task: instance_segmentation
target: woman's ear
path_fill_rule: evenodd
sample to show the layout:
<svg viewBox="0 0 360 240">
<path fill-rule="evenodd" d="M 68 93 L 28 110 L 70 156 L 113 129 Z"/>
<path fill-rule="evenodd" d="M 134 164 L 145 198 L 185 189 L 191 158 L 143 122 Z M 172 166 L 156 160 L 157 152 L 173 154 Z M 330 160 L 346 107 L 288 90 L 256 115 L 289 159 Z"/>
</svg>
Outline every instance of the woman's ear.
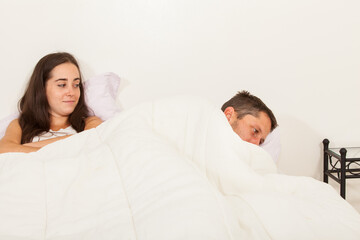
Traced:
<svg viewBox="0 0 360 240">
<path fill-rule="evenodd" d="M 234 113 L 234 108 L 232 107 L 227 107 L 224 111 L 224 113 L 228 121 L 230 122 L 230 120 L 232 116 Z"/>
</svg>

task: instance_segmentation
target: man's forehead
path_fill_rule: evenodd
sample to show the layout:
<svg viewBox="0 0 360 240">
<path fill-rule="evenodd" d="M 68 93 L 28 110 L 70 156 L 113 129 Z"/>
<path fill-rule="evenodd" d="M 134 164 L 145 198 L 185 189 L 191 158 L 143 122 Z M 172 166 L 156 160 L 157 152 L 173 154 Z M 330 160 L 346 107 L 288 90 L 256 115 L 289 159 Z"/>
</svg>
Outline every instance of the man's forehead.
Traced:
<svg viewBox="0 0 360 240">
<path fill-rule="evenodd" d="M 271 129 L 271 122 L 270 118 L 266 113 L 262 112 L 260 112 L 257 118 L 258 122 L 259 126 L 260 124 L 261 130 L 266 135 L 270 133 Z"/>
<path fill-rule="evenodd" d="M 259 112 L 257 116 L 255 116 L 252 114 L 247 114 L 241 119 L 246 119 L 249 123 L 257 125 L 257 126 L 262 129 L 258 129 L 261 130 L 261 131 L 269 133 L 271 130 L 271 121 L 269 117 L 266 113 L 262 112 Z"/>
</svg>

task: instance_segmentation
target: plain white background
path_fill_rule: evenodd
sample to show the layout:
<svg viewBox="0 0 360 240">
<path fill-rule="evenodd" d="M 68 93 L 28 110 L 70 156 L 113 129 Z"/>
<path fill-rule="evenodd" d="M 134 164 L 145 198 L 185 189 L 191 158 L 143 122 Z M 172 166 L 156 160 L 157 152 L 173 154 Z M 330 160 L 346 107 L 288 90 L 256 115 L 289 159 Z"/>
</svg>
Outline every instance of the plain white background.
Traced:
<svg viewBox="0 0 360 240">
<path fill-rule="evenodd" d="M 16 111 L 18 101 L 36 62 L 43 56 L 51 52 L 68 51 L 78 58 L 85 78 L 109 71 L 117 73 L 123 79 L 119 96 L 119 103 L 125 110 L 143 101 L 179 94 L 197 95 L 206 97 L 219 107 L 239 90 L 247 90 L 261 98 L 274 112 L 281 127 L 282 152 L 278 164 L 280 172 L 291 175 L 303 175 L 322 180 L 322 139 L 330 138 L 330 146 L 360 146 L 360 0 L 304 0 L 300 1 L 278 0 L 151 0 L 110 0 L 106 1 L 72 0 L 38 0 L 26 1 L 0 0 L 0 58 L 1 80 L 0 97 L 1 105 L 0 118 Z M 349 180 L 347 192 L 348 201 L 360 211 L 360 180 Z"/>
</svg>

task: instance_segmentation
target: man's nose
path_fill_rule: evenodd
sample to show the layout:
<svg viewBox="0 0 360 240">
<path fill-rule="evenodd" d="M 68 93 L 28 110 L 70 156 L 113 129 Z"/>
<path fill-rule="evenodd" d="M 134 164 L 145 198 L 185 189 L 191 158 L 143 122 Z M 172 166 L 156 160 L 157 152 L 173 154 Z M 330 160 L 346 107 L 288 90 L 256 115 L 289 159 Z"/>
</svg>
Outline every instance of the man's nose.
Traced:
<svg viewBox="0 0 360 240">
<path fill-rule="evenodd" d="M 250 143 L 254 144 L 259 146 L 260 144 L 261 138 L 252 138 L 250 141 Z"/>
</svg>

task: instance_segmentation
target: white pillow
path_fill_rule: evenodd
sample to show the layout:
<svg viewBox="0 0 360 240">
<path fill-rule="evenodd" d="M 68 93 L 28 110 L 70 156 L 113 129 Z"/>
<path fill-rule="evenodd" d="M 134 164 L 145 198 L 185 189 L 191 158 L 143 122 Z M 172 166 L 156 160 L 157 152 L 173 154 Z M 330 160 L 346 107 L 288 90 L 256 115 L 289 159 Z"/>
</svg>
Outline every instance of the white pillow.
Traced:
<svg viewBox="0 0 360 240">
<path fill-rule="evenodd" d="M 86 102 L 89 107 L 93 112 L 93 114 L 99 117 L 104 121 L 110 118 L 120 111 L 120 107 L 117 105 L 116 100 L 117 95 L 120 84 L 120 80 L 119 76 L 114 73 L 108 72 L 96 76 L 84 81 L 85 94 L 85 98 Z M 14 119 L 18 118 L 19 113 L 14 113 L 0 120 L 0 139 L 4 136 L 7 128 L 10 122 Z"/>
</svg>

